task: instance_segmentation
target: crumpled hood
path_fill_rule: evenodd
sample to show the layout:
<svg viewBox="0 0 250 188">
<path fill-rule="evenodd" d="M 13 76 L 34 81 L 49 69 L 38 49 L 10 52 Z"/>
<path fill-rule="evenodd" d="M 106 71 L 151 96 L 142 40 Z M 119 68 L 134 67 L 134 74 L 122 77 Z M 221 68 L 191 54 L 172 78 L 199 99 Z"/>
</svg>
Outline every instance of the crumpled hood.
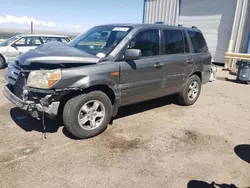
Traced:
<svg viewBox="0 0 250 188">
<path fill-rule="evenodd" d="M 90 64 L 94 63 L 98 63 L 101 59 L 97 57 L 88 53 L 82 51 L 76 48 L 70 46 L 61 42 L 50 42 L 41 45 L 34 49 L 35 50 L 30 50 L 29 52 L 25 53 L 17 58 L 18 64 L 22 66 L 26 66 L 30 65 L 34 63 L 50 64 L 79 63 L 83 64 L 84 63 Z"/>
</svg>

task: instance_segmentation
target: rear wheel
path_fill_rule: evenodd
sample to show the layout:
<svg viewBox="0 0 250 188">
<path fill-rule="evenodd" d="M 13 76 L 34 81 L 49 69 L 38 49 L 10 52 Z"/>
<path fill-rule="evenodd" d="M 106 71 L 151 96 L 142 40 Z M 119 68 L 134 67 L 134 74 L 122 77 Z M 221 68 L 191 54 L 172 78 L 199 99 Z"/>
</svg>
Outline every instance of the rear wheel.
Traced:
<svg viewBox="0 0 250 188">
<path fill-rule="evenodd" d="M 110 100 L 106 94 L 100 91 L 94 91 L 89 93 L 80 95 L 73 98 L 66 102 L 63 112 L 63 120 L 66 128 L 70 132 L 75 136 L 79 138 L 87 138 L 95 136 L 99 134 L 105 130 L 107 126 L 110 121 L 112 112 L 112 105 Z"/>
<path fill-rule="evenodd" d="M 181 92 L 178 95 L 178 102 L 182 105 L 183 105 L 187 106 L 192 105 L 196 102 L 199 97 L 201 90 L 201 79 L 196 75 L 192 75 L 188 80 L 184 87 L 183 87 Z"/>
<path fill-rule="evenodd" d="M 4 68 L 6 64 L 5 61 L 5 60 L 1 55 L 0 58 L 0 69 Z"/>
</svg>

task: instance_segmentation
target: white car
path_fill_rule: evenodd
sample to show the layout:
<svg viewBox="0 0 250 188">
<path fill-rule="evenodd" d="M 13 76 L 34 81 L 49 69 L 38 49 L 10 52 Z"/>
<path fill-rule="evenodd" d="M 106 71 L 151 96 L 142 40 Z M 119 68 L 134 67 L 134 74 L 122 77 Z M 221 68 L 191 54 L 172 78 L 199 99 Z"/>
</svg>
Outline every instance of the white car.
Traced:
<svg viewBox="0 0 250 188">
<path fill-rule="evenodd" d="M 14 62 L 17 56 L 18 56 L 32 49 L 33 49 L 42 44 L 51 41 L 57 41 L 67 43 L 71 40 L 67 36 L 53 35 L 39 35 L 31 34 L 29 35 L 16 35 L 0 43 L 0 69 L 4 67 L 10 62 Z"/>
</svg>

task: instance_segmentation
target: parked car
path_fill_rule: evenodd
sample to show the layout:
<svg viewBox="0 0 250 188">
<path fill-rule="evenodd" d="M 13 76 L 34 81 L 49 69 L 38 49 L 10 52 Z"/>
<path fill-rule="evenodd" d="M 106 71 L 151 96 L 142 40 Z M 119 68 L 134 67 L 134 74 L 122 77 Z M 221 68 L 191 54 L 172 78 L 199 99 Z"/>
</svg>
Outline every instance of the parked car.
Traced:
<svg viewBox="0 0 250 188">
<path fill-rule="evenodd" d="M 44 44 L 18 58 L 16 62 L 9 64 L 5 78 L 7 83 L 4 89 L 4 94 L 12 103 L 28 112 L 34 117 L 40 119 L 44 113 L 50 116 L 58 116 L 62 118 L 67 129 L 75 136 L 81 138 L 93 137 L 104 131 L 111 120 L 117 114 L 119 107 L 176 93 L 180 105 L 193 105 L 200 95 L 202 85 L 208 82 L 210 77 L 211 57 L 201 31 L 195 28 L 187 28 L 179 26 L 172 26 L 157 24 L 122 24 L 120 25 L 104 25 L 94 27 L 67 44 L 53 42 Z"/>
<path fill-rule="evenodd" d="M 10 62 L 14 62 L 17 56 L 22 54 L 32 49 L 33 49 L 42 44 L 51 41 L 57 41 L 64 42 L 66 43 L 70 41 L 68 37 L 67 36 L 51 35 L 38 35 L 33 34 L 29 35 L 16 35 L 0 43 L 0 68 L 2 68 L 7 64 Z"/>
</svg>

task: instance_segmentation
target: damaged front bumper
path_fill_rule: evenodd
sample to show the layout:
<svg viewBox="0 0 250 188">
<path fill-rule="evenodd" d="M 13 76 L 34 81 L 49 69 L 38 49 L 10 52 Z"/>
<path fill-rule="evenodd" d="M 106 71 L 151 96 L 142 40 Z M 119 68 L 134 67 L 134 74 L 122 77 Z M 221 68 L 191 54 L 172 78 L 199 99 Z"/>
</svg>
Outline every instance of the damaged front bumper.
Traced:
<svg viewBox="0 0 250 188">
<path fill-rule="evenodd" d="M 46 106 L 39 103 L 35 103 L 34 101 L 26 101 L 22 100 L 13 93 L 8 86 L 9 85 L 5 85 L 4 90 L 4 94 L 6 98 L 16 106 L 28 112 L 31 116 L 35 118 L 40 119 L 40 115 L 43 113 L 45 113 L 50 116 L 53 117 L 57 115 L 60 103 L 59 101 L 52 102 L 48 105 L 46 105 Z"/>
</svg>

